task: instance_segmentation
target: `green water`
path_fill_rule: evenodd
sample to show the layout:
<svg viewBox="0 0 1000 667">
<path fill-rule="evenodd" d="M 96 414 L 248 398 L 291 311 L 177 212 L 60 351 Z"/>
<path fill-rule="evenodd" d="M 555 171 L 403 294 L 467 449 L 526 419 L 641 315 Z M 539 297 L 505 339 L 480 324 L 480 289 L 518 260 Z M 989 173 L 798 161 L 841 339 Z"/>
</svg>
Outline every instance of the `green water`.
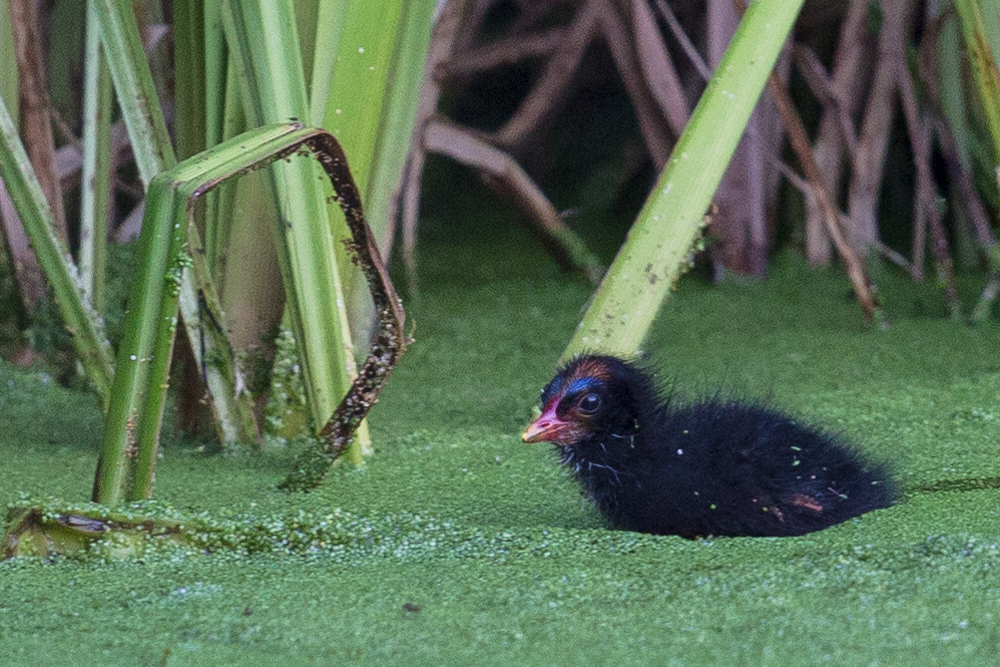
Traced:
<svg viewBox="0 0 1000 667">
<path fill-rule="evenodd" d="M 255 549 L 191 555 L 156 555 L 141 562 L 65 561 L 49 564 L 29 560 L 0 564 L 0 662 L 6 665 L 188 665 L 467 664 L 834 665 L 995 664 L 1000 638 L 1000 490 L 1000 326 L 995 322 L 974 330 L 945 321 L 937 292 L 888 273 L 877 278 L 893 327 L 879 332 L 863 324 L 845 278 L 835 271 L 812 271 L 794 256 L 781 257 L 770 280 L 712 286 L 688 277 L 668 304 L 649 343 L 649 353 L 682 392 L 718 391 L 762 397 L 856 441 L 874 456 L 891 461 L 907 498 L 899 505 L 800 539 L 728 538 L 697 542 L 608 531 L 546 445 L 523 445 L 518 438 L 590 291 L 583 283 L 557 272 L 524 231 L 503 229 L 487 237 L 456 226 L 427 231 L 422 241 L 420 298 L 406 300 L 417 337 L 371 417 L 376 452 L 363 469 L 337 468 L 318 492 L 289 496 L 273 488 L 287 471 L 293 452 L 279 450 L 233 458 L 207 455 L 191 444 L 166 441 L 157 474 L 156 498 L 182 511 L 207 513 L 264 535 Z M 23 492 L 78 501 L 88 498 L 102 425 L 92 398 L 61 389 L 43 375 L 0 365 L 0 501 L 11 503 Z"/>
</svg>

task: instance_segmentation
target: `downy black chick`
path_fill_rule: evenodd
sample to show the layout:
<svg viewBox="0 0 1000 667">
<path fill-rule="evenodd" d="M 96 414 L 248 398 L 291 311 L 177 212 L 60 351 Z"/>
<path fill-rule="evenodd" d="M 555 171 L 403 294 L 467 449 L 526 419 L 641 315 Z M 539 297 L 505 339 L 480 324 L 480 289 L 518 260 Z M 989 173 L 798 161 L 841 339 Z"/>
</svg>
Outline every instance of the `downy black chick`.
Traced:
<svg viewBox="0 0 1000 667">
<path fill-rule="evenodd" d="M 571 467 L 596 507 L 616 528 L 656 534 L 674 534 L 689 538 L 713 536 L 792 536 L 820 530 L 872 510 L 892 505 L 895 489 L 884 465 L 872 464 L 841 439 L 802 424 L 787 415 L 762 405 L 709 397 L 679 408 L 662 395 L 651 376 L 638 366 L 610 356 L 580 356 L 562 368 L 541 393 L 542 413 L 521 436 L 524 442 L 552 441 L 560 451 L 562 463 Z"/>
</svg>

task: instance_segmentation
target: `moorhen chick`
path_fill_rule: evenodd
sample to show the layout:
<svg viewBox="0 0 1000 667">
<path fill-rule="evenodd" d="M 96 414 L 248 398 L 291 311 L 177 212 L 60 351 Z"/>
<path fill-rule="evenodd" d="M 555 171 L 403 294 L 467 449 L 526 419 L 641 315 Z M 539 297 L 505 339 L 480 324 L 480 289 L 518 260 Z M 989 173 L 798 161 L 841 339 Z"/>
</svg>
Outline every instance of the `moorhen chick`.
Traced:
<svg viewBox="0 0 1000 667">
<path fill-rule="evenodd" d="M 679 407 L 660 391 L 650 374 L 638 365 L 614 357 L 588 355 L 575 358 L 548 383 L 541 395 L 542 413 L 521 435 L 524 442 L 548 441 L 558 446 L 563 464 L 570 466 L 597 508 L 616 528 L 655 534 L 674 534 L 689 538 L 716 536 L 791 536 L 819 530 L 893 503 L 894 488 L 885 465 L 872 464 L 841 439 L 804 425 L 789 416 L 763 405 L 715 397 Z"/>
</svg>

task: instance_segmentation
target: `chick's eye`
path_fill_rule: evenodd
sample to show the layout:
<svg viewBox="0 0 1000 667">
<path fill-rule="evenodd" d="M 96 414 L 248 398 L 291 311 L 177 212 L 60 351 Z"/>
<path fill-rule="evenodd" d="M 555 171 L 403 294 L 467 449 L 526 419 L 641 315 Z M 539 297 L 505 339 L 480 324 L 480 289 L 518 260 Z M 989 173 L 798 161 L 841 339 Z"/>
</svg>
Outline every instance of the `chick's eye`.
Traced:
<svg viewBox="0 0 1000 667">
<path fill-rule="evenodd" d="M 593 414 L 600 408 L 601 402 L 601 398 L 596 394 L 592 393 L 584 396 L 580 401 L 577 408 L 584 414 Z"/>
</svg>

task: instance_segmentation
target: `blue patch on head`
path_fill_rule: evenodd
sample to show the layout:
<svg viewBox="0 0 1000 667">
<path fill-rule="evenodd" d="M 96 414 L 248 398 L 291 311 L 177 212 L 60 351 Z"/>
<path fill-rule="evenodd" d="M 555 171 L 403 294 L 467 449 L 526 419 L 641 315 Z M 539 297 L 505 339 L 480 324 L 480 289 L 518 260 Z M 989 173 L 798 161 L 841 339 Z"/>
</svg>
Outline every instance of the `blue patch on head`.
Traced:
<svg viewBox="0 0 1000 667">
<path fill-rule="evenodd" d="M 541 396 L 541 402 L 543 409 L 556 397 L 586 392 L 603 386 L 603 382 L 595 377 L 574 378 L 567 386 L 566 378 L 557 375 L 544 389 Z"/>
<path fill-rule="evenodd" d="M 567 394 L 583 393 L 583 392 L 603 386 L 603 383 L 598 379 L 591 377 L 577 378 L 571 383 L 566 393 Z"/>
<path fill-rule="evenodd" d="M 607 383 L 613 375 L 612 371 L 609 367 L 606 359 L 598 357 L 590 357 L 584 356 L 576 359 L 560 370 L 542 391 L 541 398 L 542 409 L 547 408 L 556 399 L 563 396 L 581 394 L 604 389 Z"/>
</svg>

